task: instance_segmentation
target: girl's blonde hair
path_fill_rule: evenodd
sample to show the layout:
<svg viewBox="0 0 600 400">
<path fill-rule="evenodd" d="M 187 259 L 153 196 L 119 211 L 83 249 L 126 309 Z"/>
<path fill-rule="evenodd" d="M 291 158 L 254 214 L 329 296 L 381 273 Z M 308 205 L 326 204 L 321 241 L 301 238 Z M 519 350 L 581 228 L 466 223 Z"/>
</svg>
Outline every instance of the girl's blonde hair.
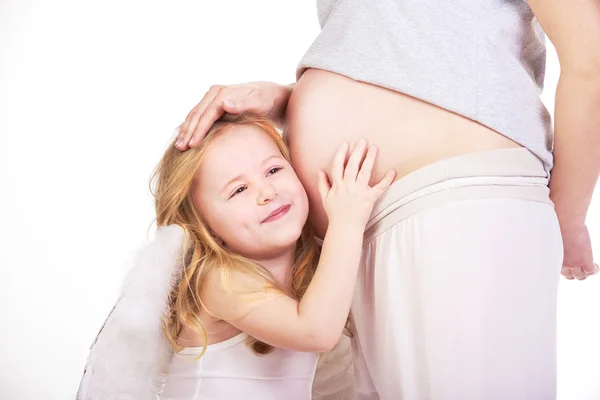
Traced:
<svg viewBox="0 0 600 400">
<path fill-rule="evenodd" d="M 279 290 L 272 276 L 253 261 L 231 252 L 222 246 L 196 208 L 192 194 L 192 189 L 194 178 L 208 148 L 216 137 L 234 125 L 254 126 L 261 129 L 275 142 L 284 158 L 290 162 L 289 150 L 270 120 L 266 118 L 247 114 L 236 115 L 226 114 L 214 124 L 198 146 L 182 152 L 175 148 L 174 143 L 170 145 L 154 172 L 151 181 L 151 191 L 155 199 L 156 221 L 158 226 L 175 224 L 181 226 L 185 233 L 182 255 L 182 268 L 170 297 L 170 307 L 163 325 L 164 333 L 176 352 L 183 348 L 176 341 L 183 326 L 188 326 L 197 330 L 202 336 L 204 343 L 201 357 L 206 350 L 208 338 L 200 318 L 201 311 L 211 314 L 203 306 L 200 296 L 207 276 L 212 270 L 219 270 L 223 279 L 227 280 L 228 272 L 235 270 L 250 274 L 264 281 L 264 290 Z M 295 246 L 292 285 L 292 294 L 298 301 L 303 296 L 311 280 L 319 259 L 319 249 L 309 225 L 305 224 L 301 235 Z M 250 337 L 246 342 L 256 354 L 265 354 L 273 350 L 271 346 Z"/>
</svg>

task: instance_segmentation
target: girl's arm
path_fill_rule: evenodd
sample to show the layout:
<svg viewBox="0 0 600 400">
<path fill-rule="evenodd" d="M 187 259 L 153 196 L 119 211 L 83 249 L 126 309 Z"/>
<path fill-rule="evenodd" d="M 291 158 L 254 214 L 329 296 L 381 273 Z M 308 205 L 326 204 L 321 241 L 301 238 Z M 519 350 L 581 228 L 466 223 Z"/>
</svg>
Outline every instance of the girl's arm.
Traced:
<svg viewBox="0 0 600 400">
<path fill-rule="evenodd" d="M 376 154 L 375 147 L 369 148 L 364 162 L 360 165 L 366 150 L 366 142 L 360 141 L 351 155 L 345 168 L 344 163 L 348 145 L 343 145 L 335 155 L 332 171 L 332 185 L 328 184 L 327 176 L 321 171 L 319 175 L 319 185 L 323 202 L 329 218 L 329 225 L 323 244 L 320 260 L 314 276 L 301 302 L 281 293 L 264 292 L 250 301 L 226 289 L 223 285 L 220 272 L 216 271 L 209 278 L 203 296 L 204 303 L 213 313 L 249 335 L 273 346 L 297 351 L 322 352 L 332 348 L 340 338 L 349 312 L 360 262 L 364 229 L 376 200 L 392 182 L 395 171 L 389 171 L 383 179 L 373 187 L 368 186 Z M 239 272 L 231 274 L 231 286 L 236 290 L 260 292 L 263 285 L 261 281 Z"/>
</svg>

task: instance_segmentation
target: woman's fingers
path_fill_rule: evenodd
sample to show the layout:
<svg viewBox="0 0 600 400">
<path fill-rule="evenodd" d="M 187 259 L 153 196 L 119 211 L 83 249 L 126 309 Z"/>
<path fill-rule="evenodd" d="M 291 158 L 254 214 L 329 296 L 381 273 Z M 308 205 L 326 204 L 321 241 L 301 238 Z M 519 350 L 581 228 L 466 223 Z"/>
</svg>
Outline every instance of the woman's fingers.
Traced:
<svg viewBox="0 0 600 400">
<path fill-rule="evenodd" d="M 225 113 L 238 114 L 245 112 L 250 112 L 257 115 L 265 115 L 274 107 L 274 100 L 267 96 L 261 95 L 261 89 L 248 84 L 238 86 L 227 86 L 215 85 L 208 91 L 198 105 L 192 109 L 181 126 L 176 144 L 177 148 L 183 151 L 190 147 L 196 146 L 204 137 L 213 124 Z"/>
<path fill-rule="evenodd" d="M 204 96 L 200 102 L 191 110 L 183 124 L 181 125 L 178 137 L 176 143 L 176 147 L 181 150 L 186 150 L 192 137 L 195 133 L 203 137 L 206 132 L 196 132 L 198 123 L 206 109 L 210 107 L 215 107 L 214 103 L 216 98 L 221 90 L 223 86 L 216 85 L 211 87 L 209 91 Z"/>
</svg>

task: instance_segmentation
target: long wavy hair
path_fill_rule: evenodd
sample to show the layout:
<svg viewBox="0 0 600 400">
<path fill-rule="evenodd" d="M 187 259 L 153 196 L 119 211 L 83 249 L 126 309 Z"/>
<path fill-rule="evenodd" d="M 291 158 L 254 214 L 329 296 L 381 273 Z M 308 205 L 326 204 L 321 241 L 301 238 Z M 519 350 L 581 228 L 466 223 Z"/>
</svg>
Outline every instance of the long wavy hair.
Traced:
<svg viewBox="0 0 600 400">
<path fill-rule="evenodd" d="M 201 295 L 206 278 L 211 271 L 218 269 L 224 282 L 228 282 L 229 271 L 236 270 L 249 274 L 263 281 L 265 291 L 283 291 L 275 282 L 270 273 L 251 260 L 227 250 L 214 234 L 195 206 L 192 191 L 194 178 L 203 158 L 214 139 L 228 128 L 235 125 L 255 126 L 261 129 L 275 142 L 284 158 L 290 162 L 289 150 L 271 121 L 267 118 L 245 114 L 236 115 L 226 114 L 214 124 L 198 146 L 181 153 L 172 142 L 152 175 L 150 189 L 155 199 L 156 221 L 158 226 L 176 224 L 183 228 L 185 235 L 182 252 L 182 266 L 169 300 L 170 306 L 163 324 L 164 333 L 176 352 L 181 351 L 182 347 L 176 341 L 183 326 L 191 327 L 200 333 L 204 343 L 200 358 L 206 350 L 208 339 L 207 333 L 200 319 L 201 311 L 213 315 L 202 304 Z M 319 258 L 319 249 L 309 225 L 305 224 L 300 237 L 295 245 L 292 284 L 292 294 L 298 301 L 302 298 L 314 274 Z M 247 343 L 256 354 L 267 354 L 273 347 L 249 336 Z"/>
</svg>

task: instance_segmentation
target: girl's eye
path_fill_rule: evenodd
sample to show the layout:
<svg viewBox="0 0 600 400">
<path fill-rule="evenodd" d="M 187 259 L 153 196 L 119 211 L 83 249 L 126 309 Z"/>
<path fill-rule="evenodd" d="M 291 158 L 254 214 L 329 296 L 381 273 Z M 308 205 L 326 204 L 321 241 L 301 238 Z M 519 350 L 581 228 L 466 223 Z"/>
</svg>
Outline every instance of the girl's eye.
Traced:
<svg viewBox="0 0 600 400">
<path fill-rule="evenodd" d="M 231 198 L 235 196 L 240 193 L 241 193 L 246 190 L 246 187 L 243 186 L 238 188 L 232 193 L 233 194 L 229 197 Z"/>
<path fill-rule="evenodd" d="M 283 168 L 280 167 L 275 167 L 271 168 L 268 172 L 267 176 L 269 176 L 277 172 Z"/>
</svg>

